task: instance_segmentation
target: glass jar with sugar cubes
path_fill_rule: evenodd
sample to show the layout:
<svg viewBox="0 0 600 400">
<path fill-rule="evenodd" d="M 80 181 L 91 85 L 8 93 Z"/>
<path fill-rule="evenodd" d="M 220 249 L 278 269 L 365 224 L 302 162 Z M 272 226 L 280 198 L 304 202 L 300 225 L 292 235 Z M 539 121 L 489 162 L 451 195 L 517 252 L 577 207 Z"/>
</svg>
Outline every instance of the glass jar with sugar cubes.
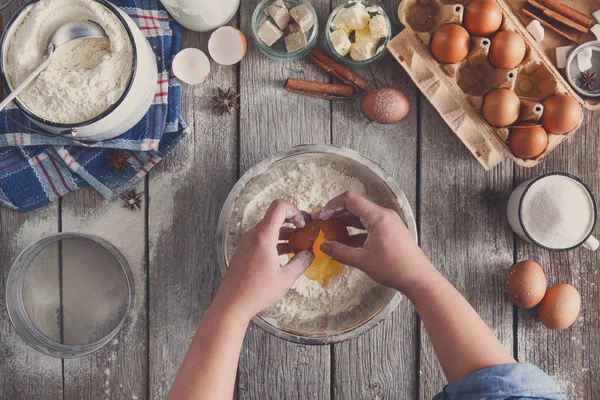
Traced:
<svg viewBox="0 0 600 400">
<path fill-rule="evenodd" d="M 262 0 L 256 8 L 252 17 L 252 31 L 255 42 L 260 51 L 270 58 L 280 61 L 291 61 L 305 57 L 316 44 L 318 33 L 318 18 L 315 10 L 309 1 L 303 0 Z"/>
</svg>

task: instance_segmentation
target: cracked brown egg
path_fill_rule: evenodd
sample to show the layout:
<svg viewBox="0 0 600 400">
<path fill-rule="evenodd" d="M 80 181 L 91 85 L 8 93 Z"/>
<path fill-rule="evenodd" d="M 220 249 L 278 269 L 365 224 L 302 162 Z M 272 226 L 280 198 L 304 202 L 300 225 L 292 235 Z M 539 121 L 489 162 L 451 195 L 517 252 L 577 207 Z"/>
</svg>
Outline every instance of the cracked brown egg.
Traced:
<svg viewBox="0 0 600 400">
<path fill-rule="evenodd" d="M 467 31 L 462 26 L 455 24 L 445 24 L 438 28 L 433 35 L 431 42 L 431 51 L 434 56 L 440 63 L 449 64 L 455 64 L 465 59 L 469 51 L 470 41 L 470 37 Z"/>
<path fill-rule="evenodd" d="M 542 126 L 532 122 L 524 122 L 516 125 L 511 128 L 508 140 L 509 147 L 514 155 L 520 158 L 527 159 L 535 158 L 544 152 L 548 143 L 548 134 Z"/>
</svg>

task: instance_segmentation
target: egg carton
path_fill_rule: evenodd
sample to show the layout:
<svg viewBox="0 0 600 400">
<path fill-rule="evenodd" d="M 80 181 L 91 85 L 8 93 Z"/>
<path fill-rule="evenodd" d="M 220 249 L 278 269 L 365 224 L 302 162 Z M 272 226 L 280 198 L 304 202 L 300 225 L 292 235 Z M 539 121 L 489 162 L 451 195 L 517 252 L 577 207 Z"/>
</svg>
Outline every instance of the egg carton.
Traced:
<svg viewBox="0 0 600 400">
<path fill-rule="evenodd" d="M 462 24 L 464 9 L 471 1 L 449 4 L 439 0 L 402 0 L 398 10 L 398 15 L 405 28 L 401 33 L 391 40 L 388 46 L 389 51 L 405 69 L 423 93 L 438 111 L 446 122 L 482 165 L 488 170 L 493 168 L 505 158 L 510 157 L 516 164 L 526 167 L 533 167 L 562 142 L 575 132 L 581 125 L 581 120 L 576 128 L 564 135 L 549 134 L 548 144 L 543 153 L 532 159 L 522 159 L 513 155 L 507 143 L 510 128 L 497 128 L 488 124 L 481 114 L 481 109 L 485 95 L 494 89 L 504 88 L 513 90 L 521 100 L 521 113 L 518 121 L 538 121 L 543 112 L 542 102 L 552 95 L 565 92 L 587 108 L 595 108 L 596 104 L 579 97 L 556 68 L 546 53 L 526 30 L 519 17 L 515 15 L 515 5 L 504 0 L 497 1 L 503 12 L 504 16 L 500 30 L 510 30 L 518 33 L 525 39 L 526 55 L 520 65 L 511 70 L 496 69 L 487 60 L 491 42 L 489 37 L 471 37 L 471 48 L 469 54 L 462 62 L 455 64 L 441 64 L 432 56 L 429 45 L 434 31 L 443 24 Z"/>
</svg>

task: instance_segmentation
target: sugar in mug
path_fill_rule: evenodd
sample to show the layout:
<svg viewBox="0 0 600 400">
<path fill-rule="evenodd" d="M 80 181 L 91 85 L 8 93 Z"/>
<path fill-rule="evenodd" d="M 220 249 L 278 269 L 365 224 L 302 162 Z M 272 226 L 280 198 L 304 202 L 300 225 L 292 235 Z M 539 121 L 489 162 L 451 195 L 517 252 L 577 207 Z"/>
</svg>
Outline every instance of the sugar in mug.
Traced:
<svg viewBox="0 0 600 400">
<path fill-rule="evenodd" d="M 521 183 L 512 193 L 509 199 L 507 209 L 507 214 L 509 223 L 513 231 L 522 239 L 545 249 L 553 251 L 568 251 L 582 246 L 587 249 L 594 251 L 598 249 L 600 243 L 592 234 L 596 224 L 597 216 L 597 205 L 595 197 L 589 188 L 577 177 L 566 173 L 549 173 Z M 593 215 L 590 215 L 591 222 L 589 231 L 580 242 L 572 246 L 565 248 L 555 248 L 549 247 L 533 239 L 524 223 L 522 214 L 524 201 L 533 185 L 544 179 L 554 175 L 559 175 L 571 179 L 584 188 L 588 195 L 593 207 Z"/>
</svg>

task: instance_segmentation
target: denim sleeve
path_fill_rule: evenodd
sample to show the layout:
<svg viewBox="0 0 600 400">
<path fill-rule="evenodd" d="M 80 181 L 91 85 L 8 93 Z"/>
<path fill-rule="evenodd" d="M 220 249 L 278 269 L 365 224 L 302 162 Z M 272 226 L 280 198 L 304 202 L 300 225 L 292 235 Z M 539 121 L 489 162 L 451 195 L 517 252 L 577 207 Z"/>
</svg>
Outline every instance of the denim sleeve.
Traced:
<svg viewBox="0 0 600 400">
<path fill-rule="evenodd" d="M 554 379 L 533 365 L 526 363 L 515 363 L 494 366 L 477 371 L 457 382 L 446 386 L 443 391 L 435 396 L 432 400 L 479 400 L 514 399 L 566 400 L 566 398 L 559 390 Z"/>
</svg>

